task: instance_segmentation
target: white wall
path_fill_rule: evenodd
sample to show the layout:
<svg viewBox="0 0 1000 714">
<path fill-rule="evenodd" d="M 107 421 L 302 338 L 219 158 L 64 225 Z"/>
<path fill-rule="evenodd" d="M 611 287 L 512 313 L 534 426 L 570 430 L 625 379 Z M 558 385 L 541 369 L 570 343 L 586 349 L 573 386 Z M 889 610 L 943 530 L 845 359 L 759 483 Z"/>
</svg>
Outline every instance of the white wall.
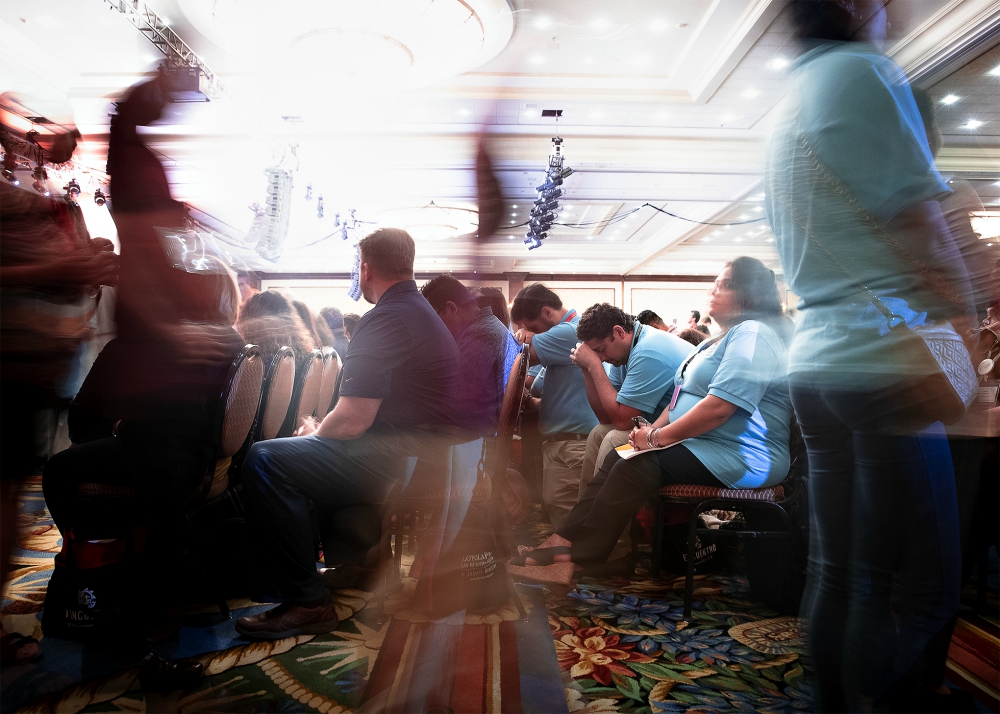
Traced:
<svg viewBox="0 0 1000 714">
<path fill-rule="evenodd" d="M 705 283 L 626 282 L 625 287 L 625 302 L 622 308 L 634 315 L 646 309 L 654 311 L 668 324 L 675 318 L 680 327 L 686 326 L 692 310 L 698 310 L 704 318 L 708 313 L 708 299 L 712 284 Z"/>
<path fill-rule="evenodd" d="M 686 325 L 691 310 L 699 310 L 703 316 L 707 315 L 708 295 L 712 284 L 703 283 L 625 282 L 608 280 L 604 282 L 574 281 L 545 281 L 545 285 L 558 294 L 566 307 L 575 308 L 580 312 L 597 303 L 609 302 L 634 315 L 645 309 L 651 309 L 669 323 L 675 317 L 680 325 Z M 262 289 L 276 289 L 304 302 L 315 312 L 332 305 L 345 313 L 365 314 L 372 306 L 362 299 L 355 303 L 346 295 L 351 282 L 345 279 L 333 280 L 270 279 L 262 281 Z M 506 281 L 484 281 L 464 280 L 467 286 L 486 286 L 500 288 L 509 302 L 511 298 Z M 427 281 L 420 280 L 418 286 Z"/>
</svg>

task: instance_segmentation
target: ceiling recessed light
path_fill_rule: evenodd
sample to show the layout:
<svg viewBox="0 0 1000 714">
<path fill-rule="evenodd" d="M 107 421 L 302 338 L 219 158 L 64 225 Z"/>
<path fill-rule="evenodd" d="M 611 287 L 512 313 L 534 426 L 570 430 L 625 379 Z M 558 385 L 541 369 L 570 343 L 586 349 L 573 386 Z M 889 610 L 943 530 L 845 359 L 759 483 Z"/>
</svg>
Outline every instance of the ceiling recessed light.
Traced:
<svg viewBox="0 0 1000 714">
<path fill-rule="evenodd" d="M 973 119 L 969 119 L 968 121 L 962 128 L 973 130 L 978 128 L 985 123 L 982 121 Z"/>
<path fill-rule="evenodd" d="M 526 109 L 524 112 L 524 116 L 527 117 L 535 117 L 539 116 L 539 112 L 537 110 L 531 109 Z"/>
<path fill-rule="evenodd" d="M 668 28 L 668 24 L 665 20 L 661 19 L 657 19 L 650 24 L 649 29 L 654 32 L 661 32 Z"/>
<path fill-rule="evenodd" d="M 774 242 L 774 238 L 772 237 L 770 237 L 766 239 L 767 243 L 768 241 L 769 243 Z"/>
<path fill-rule="evenodd" d="M 551 25 L 551 21 L 549 17 L 542 16 L 537 19 L 534 24 L 535 28 L 544 29 Z"/>
<path fill-rule="evenodd" d="M 767 65 L 770 69 L 775 70 L 782 70 L 786 68 L 790 63 L 787 59 L 778 57 L 771 60 Z"/>
<path fill-rule="evenodd" d="M 538 65 L 542 64 L 545 60 L 544 56 L 540 55 L 534 55 L 529 57 L 528 61 L 533 64 Z"/>
<path fill-rule="evenodd" d="M 463 116 L 468 116 L 472 114 L 471 110 L 470 110 L 466 108 L 461 108 L 458 113 Z"/>
<path fill-rule="evenodd" d="M 609 23 L 606 19 L 602 18 L 596 18 L 589 23 L 593 29 L 600 30 L 606 29 L 609 25 Z"/>
<path fill-rule="evenodd" d="M 705 236 L 701 239 L 705 242 L 708 242 L 712 239 L 708 236 Z"/>
<path fill-rule="evenodd" d="M 516 221 L 515 220 L 511 220 L 510 223 L 512 224 L 516 224 Z"/>
<path fill-rule="evenodd" d="M 741 237 L 736 237 L 735 240 L 735 242 L 743 242 L 743 238 Z"/>
<path fill-rule="evenodd" d="M 518 208 L 518 205 L 513 203 L 512 208 Z"/>
<path fill-rule="evenodd" d="M 940 100 L 942 104 L 949 105 L 956 103 L 960 98 L 953 94 L 948 94 Z"/>
<path fill-rule="evenodd" d="M 987 73 L 988 75 L 995 76 L 1000 76 L 1000 65 L 998 65 Z"/>
<path fill-rule="evenodd" d="M 513 240 L 513 235 L 509 236 L 508 237 L 509 240 Z"/>
<path fill-rule="evenodd" d="M 744 91 L 741 95 L 742 97 L 750 99 L 757 97 L 761 94 L 760 90 L 755 89 L 751 88 Z"/>
<path fill-rule="evenodd" d="M 742 214 L 739 216 L 739 220 L 746 220 L 750 218 L 751 217 L 747 214 Z"/>
<path fill-rule="evenodd" d="M 752 209 L 755 211 L 760 212 L 764 210 L 765 209 L 761 206 L 757 206 Z"/>
</svg>

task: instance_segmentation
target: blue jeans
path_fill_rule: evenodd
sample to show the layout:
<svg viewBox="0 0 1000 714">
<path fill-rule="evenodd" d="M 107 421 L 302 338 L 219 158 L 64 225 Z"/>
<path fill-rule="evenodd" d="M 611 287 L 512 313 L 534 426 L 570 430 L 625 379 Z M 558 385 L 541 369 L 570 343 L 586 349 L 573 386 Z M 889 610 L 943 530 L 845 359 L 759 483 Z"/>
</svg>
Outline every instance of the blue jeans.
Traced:
<svg viewBox="0 0 1000 714">
<path fill-rule="evenodd" d="M 790 376 L 791 397 L 808 452 L 811 535 L 808 579 L 802 614 L 809 619 L 810 648 L 817 674 L 819 702 L 824 712 L 860 711 L 882 695 L 914 662 L 928 642 L 958 611 L 961 561 L 955 483 L 947 440 L 940 424 L 928 426 L 911 422 L 912 407 L 894 398 L 900 391 L 889 387 L 863 392 L 834 387 L 819 374 L 797 373 Z"/>
<path fill-rule="evenodd" d="M 322 525 L 325 552 L 353 554 L 353 560 L 361 564 L 369 550 L 378 545 L 381 531 L 380 509 L 392 485 L 406 474 L 406 457 L 401 437 L 393 433 L 367 433 L 356 440 L 338 441 L 316 436 L 276 439 L 257 443 L 250 450 L 242 468 L 243 485 L 252 562 L 256 563 L 254 598 L 262 602 L 310 602 L 323 598 L 326 591 L 316 569 L 311 512 L 314 507 Z"/>
</svg>

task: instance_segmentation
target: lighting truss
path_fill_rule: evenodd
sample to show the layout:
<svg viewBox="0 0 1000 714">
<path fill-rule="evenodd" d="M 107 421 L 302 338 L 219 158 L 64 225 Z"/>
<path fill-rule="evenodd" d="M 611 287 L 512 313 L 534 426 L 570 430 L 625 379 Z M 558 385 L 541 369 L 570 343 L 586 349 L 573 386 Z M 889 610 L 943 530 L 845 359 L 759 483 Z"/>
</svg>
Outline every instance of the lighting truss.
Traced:
<svg viewBox="0 0 1000 714">
<path fill-rule="evenodd" d="M 201 91 L 210 99 L 218 100 L 226 96 L 226 89 L 216 75 L 178 35 L 152 10 L 139 0 L 105 0 L 112 8 L 125 16 L 167 59 L 170 65 L 195 68 L 199 70 Z"/>
<path fill-rule="evenodd" d="M 561 186 L 566 178 L 574 172 L 572 168 L 564 167 L 564 158 L 560 151 L 564 140 L 555 136 L 552 140 L 552 153 L 550 153 L 545 179 L 541 185 L 536 188 L 537 197 L 529 215 L 529 229 L 524 241 L 530 251 L 539 247 L 547 236 L 547 232 L 555 221 L 560 210 L 558 199 L 563 195 Z"/>
</svg>

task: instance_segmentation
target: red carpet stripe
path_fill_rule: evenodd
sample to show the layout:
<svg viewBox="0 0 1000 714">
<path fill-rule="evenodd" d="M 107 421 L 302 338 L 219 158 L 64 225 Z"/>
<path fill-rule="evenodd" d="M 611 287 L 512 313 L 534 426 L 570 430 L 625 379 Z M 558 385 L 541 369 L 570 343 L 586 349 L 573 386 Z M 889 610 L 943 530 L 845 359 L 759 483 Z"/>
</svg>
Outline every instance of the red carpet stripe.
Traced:
<svg viewBox="0 0 1000 714">
<path fill-rule="evenodd" d="M 485 687 L 486 649 L 488 637 L 488 626 L 476 625 L 465 625 L 458 650 L 451 709 L 456 712 L 469 713 L 485 712 Z"/>
<path fill-rule="evenodd" d="M 397 672 L 410 629 L 410 622 L 392 620 L 362 698 L 362 703 L 373 701 L 380 701 L 380 697 L 388 696 Z M 384 709 L 386 702 L 382 701 L 378 709 Z"/>
<path fill-rule="evenodd" d="M 520 684 L 520 672 L 515 624 L 511 622 L 504 622 L 499 625 L 500 633 L 501 671 L 501 688 L 502 706 L 504 714 L 516 714 L 522 711 Z"/>
</svg>

